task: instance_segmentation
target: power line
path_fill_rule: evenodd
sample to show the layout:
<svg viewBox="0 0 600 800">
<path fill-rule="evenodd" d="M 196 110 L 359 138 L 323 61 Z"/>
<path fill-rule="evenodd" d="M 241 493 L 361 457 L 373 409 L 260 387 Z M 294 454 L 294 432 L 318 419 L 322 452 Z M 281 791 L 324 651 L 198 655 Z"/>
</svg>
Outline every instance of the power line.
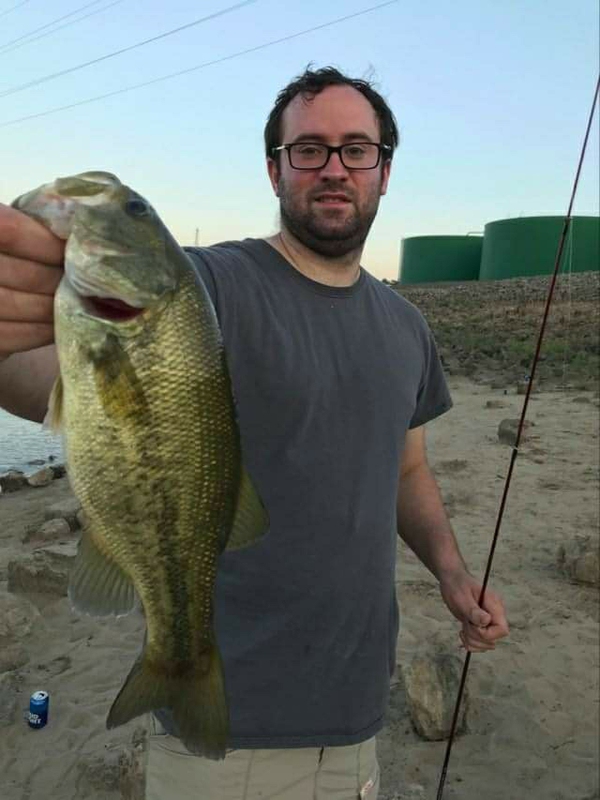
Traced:
<svg viewBox="0 0 600 800">
<path fill-rule="evenodd" d="M 308 34 L 363 15 L 398 2 L 398 0 L 387 0 L 387 1 L 352 14 L 338 18 L 314 27 L 241 51 L 173 73 L 148 81 L 127 87 L 70 104 L 0 123 L 0 129 L 21 122 L 42 117 L 118 95 L 157 83 L 210 66 L 220 63 L 288 41 L 295 39 Z"/>
<path fill-rule="evenodd" d="M 54 25 L 54 24 L 74 15 L 79 11 L 102 2 L 102 0 L 92 0 L 92 1 L 78 8 L 73 11 L 39 27 L 10 41 L 0 45 L 2 49 L 8 46 L 21 41 L 29 36 Z"/>
<path fill-rule="evenodd" d="M 19 8 L 29 2 L 31 1 L 29 0 L 22 0 L 22 2 L 18 3 L 1 13 L 0 12 L 0 17 L 3 17 L 15 10 Z"/>
<path fill-rule="evenodd" d="M 206 22 L 237 10 L 243 7 L 257 2 L 257 0 L 243 0 L 234 5 L 153 37 L 89 61 L 70 68 L 65 69 L 20 85 L 4 91 L 0 93 L 1 98 L 79 70 L 89 66 L 117 56 L 129 51 L 175 34 L 200 24 Z"/>
<path fill-rule="evenodd" d="M 117 4 L 124 0 L 112 0 L 114 1 L 103 7 L 90 12 L 82 16 L 58 26 L 49 31 L 27 39 L 31 34 L 26 35 L 20 38 L 16 43 L 11 46 L 5 45 L 0 51 L 0 56 L 19 48 L 28 45 L 33 42 L 51 35 L 62 29 L 75 24 L 96 14 L 100 13 Z M 21 41 L 21 39 L 26 39 L 26 41 Z"/>
</svg>

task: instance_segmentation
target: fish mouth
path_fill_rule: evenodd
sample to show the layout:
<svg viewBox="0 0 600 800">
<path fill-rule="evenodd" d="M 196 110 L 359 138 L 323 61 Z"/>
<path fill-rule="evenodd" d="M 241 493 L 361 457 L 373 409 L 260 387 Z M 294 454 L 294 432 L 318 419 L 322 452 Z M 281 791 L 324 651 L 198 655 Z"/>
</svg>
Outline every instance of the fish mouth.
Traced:
<svg viewBox="0 0 600 800">
<path fill-rule="evenodd" d="M 66 260 L 64 279 L 70 288 L 74 292 L 86 314 L 101 320 L 114 323 L 127 322 L 141 315 L 147 309 L 145 304 L 132 302 L 130 298 L 125 299 L 114 291 L 103 286 L 100 283 L 78 273 L 70 262 Z"/>
<path fill-rule="evenodd" d="M 114 297 L 80 296 L 81 301 L 85 310 L 93 316 L 111 322 L 127 322 L 141 315 L 146 309 L 142 307 L 135 307 L 128 304 L 119 298 Z"/>
</svg>

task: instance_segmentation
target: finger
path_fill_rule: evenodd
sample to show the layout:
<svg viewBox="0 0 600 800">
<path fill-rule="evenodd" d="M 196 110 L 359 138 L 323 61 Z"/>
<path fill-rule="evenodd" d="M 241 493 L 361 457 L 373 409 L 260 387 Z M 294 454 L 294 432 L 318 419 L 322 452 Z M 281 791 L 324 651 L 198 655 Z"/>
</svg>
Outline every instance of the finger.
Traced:
<svg viewBox="0 0 600 800">
<path fill-rule="evenodd" d="M 0 252 L 21 258 L 58 266 L 63 263 L 65 243 L 49 231 L 45 226 L 23 213 L 10 207 L 0 204 Z"/>
<path fill-rule="evenodd" d="M 484 596 L 483 603 L 484 608 L 491 614 L 492 624 L 490 627 L 496 627 L 505 637 L 509 632 L 509 627 L 504 606 L 500 598 L 494 593 L 491 591 Z"/>
<path fill-rule="evenodd" d="M 50 295 L 54 294 L 63 275 L 63 270 L 56 267 L 29 260 L 12 257 L 0 253 L 0 286 L 19 291 Z"/>
<path fill-rule="evenodd" d="M 495 641 L 508 636 L 509 630 L 507 625 L 491 625 L 484 629 L 479 629 L 479 634 L 487 641 Z"/>
<path fill-rule="evenodd" d="M 487 642 L 483 642 L 477 639 L 461 630 L 460 636 L 462 647 L 470 652 L 486 652 L 495 649 L 495 644 Z"/>
<path fill-rule="evenodd" d="M 470 610 L 468 615 L 468 619 L 471 624 L 478 627 L 485 627 L 489 625 L 492 619 L 490 614 L 478 605 L 474 605 Z"/>
<path fill-rule="evenodd" d="M 0 359 L 17 352 L 23 352 L 54 343 L 54 328 L 53 324 L 6 322 L 0 321 Z"/>
<path fill-rule="evenodd" d="M 473 641 L 482 644 L 488 644 L 492 643 L 506 635 L 496 626 L 490 626 L 486 628 L 481 628 L 468 624 L 465 626 L 466 634 Z"/>
<path fill-rule="evenodd" d="M 38 322 L 50 324 L 53 322 L 53 297 L 49 295 L 31 293 L 11 290 L 0 286 L 0 320 L 4 322 Z"/>
</svg>

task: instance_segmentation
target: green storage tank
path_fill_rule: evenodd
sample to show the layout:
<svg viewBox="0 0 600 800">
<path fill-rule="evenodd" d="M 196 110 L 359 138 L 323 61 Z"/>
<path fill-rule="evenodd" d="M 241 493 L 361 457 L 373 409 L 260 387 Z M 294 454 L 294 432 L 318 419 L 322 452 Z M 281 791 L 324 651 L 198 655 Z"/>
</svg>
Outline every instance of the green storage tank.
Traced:
<svg viewBox="0 0 600 800">
<path fill-rule="evenodd" d="M 498 220 L 485 225 L 482 257 L 479 280 L 505 279 L 522 276 L 545 275 L 553 272 L 559 242 L 565 218 L 560 216 L 539 216 Z M 579 272 L 599 269 L 600 252 L 599 248 L 600 218 L 592 216 L 574 216 L 571 220 L 562 258 L 561 272 Z"/>
<path fill-rule="evenodd" d="M 479 276 L 483 237 L 479 235 L 432 235 L 403 238 L 398 282 L 402 284 L 412 284 L 430 282 L 477 280 Z"/>
</svg>

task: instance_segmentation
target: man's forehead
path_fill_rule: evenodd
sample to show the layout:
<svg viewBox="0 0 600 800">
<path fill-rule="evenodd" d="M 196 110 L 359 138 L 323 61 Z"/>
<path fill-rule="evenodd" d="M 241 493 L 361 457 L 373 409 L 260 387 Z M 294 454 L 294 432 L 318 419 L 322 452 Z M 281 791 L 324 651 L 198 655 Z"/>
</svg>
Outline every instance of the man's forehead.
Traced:
<svg viewBox="0 0 600 800">
<path fill-rule="evenodd" d="M 360 130 L 365 132 L 370 138 L 377 138 L 379 134 L 379 125 L 375 111 L 370 103 L 362 93 L 350 86 L 330 86 L 313 96 L 306 97 L 300 94 L 296 95 L 284 110 L 282 117 L 282 132 L 284 141 L 289 141 L 307 133 L 318 134 L 323 137 L 343 137 L 349 133 Z"/>
</svg>

